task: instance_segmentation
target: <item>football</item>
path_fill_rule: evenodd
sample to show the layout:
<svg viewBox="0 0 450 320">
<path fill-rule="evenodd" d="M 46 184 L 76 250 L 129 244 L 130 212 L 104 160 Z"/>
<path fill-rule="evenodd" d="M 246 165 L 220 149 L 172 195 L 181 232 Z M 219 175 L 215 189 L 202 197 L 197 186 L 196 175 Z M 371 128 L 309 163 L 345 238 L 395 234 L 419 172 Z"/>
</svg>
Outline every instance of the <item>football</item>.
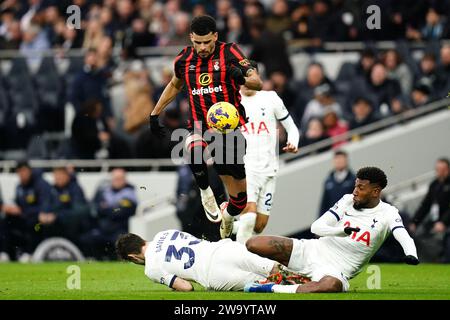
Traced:
<svg viewBox="0 0 450 320">
<path fill-rule="evenodd" d="M 227 102 L 223 101 L 216 103 L 209 108 L 207 115 L 207 120 L 208 126 L 218 132 L 223 133 L 228 133 L 235 130 L 239 123 L 239 115 L 238 111 L 235 106 Z"/>
</svg>

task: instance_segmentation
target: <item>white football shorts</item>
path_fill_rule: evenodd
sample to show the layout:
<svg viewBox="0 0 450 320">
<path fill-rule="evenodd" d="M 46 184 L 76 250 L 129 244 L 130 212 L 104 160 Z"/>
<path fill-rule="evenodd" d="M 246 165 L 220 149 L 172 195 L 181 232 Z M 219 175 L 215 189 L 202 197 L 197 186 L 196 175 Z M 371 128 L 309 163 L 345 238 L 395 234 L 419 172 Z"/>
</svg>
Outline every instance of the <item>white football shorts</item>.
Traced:
<svg viewBox="0 0 450 320">
<path fill-rule="evenodd" d="M 309 277 L 313 281 L 318 281 L 325 276 L 331 276 L 338 279 L 342 282 L 342 288 L 343 292 L 348 291 L 350 285 L 346 276 L 341 272 L 332 266 L 323 263 L 320 259 L 320 255 L 315 248 L 315 239 L 293 239 L 293 247 L 289 263 L 288 268 L 305 276 Z"/>
<path fill-rule="evenodd" d="M 242 291 L 244 287 L 247 283 L 252 283 L 258 280 L 265 279 L 271 272 L 274 265 L 274 261 L 259 256 L 250 252 L 246 249 L 245 245 L 228 239 L 218 241 L 223 243 L 214 253 L 210 262 L 208 278 L 208 285 L 207 289 L 219 291 Z"/>
<path fill-rule="evenodd" d="M 246 172 L 247 192 L 247 202 L 255 202 L 257 206 L 257 212 L 265 215 L 269 215 L 272 207 L 274 194 L 276 186 L 276 176 L 267 176 L 259 174 L 252 172 Z"/>
</svg>

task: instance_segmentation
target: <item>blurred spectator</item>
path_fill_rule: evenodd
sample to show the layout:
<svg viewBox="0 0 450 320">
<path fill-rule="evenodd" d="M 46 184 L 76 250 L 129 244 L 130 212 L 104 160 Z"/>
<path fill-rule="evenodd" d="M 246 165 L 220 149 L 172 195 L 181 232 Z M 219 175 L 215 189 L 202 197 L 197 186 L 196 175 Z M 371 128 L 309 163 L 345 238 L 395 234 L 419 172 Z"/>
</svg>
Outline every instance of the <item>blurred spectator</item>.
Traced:
<svg viewBox="0 0 450 320">
<path fill-rule="evenodd" d="M 59 167 L 53 169 L 54 184 L 51 189 L 49 205 L 45 211 L 39 213 L 39 223 L 43 238 L 58 237 L 63 237 L 73 242 L 74 244 L 79 245 L 79 235 L 89 228 L 90 218 L 90 210 L 82 189 L 66 167 Z"/>
<path fill-rule="evenodd" d="M 349 167 L 348 160 L 348 155 L 345 151 L 339 150 L 334 153 L 333 162 L 333 169 L 330 173 L 325 181 L 320 208 L 319 215 L 320 216 L 335 205 L 345 194 L 350 194 L 353 192 L 355 180 L 356 178 L 353 172 Z"/>
<path fill-rule="evenodd" d="M 306 106 L 305 111 L 302 118 L 301 125 L 302 130 L 304 130 L 310 119 L 314 117 L 322 118 L 325 114 L 327 110 L 333 110 L 340 118 L 342 115 L 342 109 L 340 105 L 336 101 L 332 94 L 331 88 L 329 84 L 325 83 L 318 86 L 314 89 L 314 99 L 308 102 Z"/>
<path fill-rule="evenodd" d="M 16 187 L 15 198 L 14 200 L 15 204 L 3 204 L 2 210 L 6 217 L 0 221 L 3 225 L 1 229 L 5 232 L 1 235 L 5 252 L 7 252 L 12 261 L 17 259 L 22 262 L 29 262 L 32 254 L 42 237 L 42 232 L 39 226 L 39 215 L 47 209 L 50 202 L 50 186 L 42 177 L 40 172 L 33 170 L 27 162 L 19 162 L 16 168 L 16 172 L 19 178 L 19 183 Z"/>
<path fill-rule="evenodd" d="M 94 199 L 94 205 L 97 213 L 96 220 L 94 227 L 79 238 L 83 252 L 86 256 L 101 259 L 106 256 L 109 259 L 114 260 L 116 256 L 114 248 L 115 241 L 119 235 L 128 232 L 128 219 L 135 214 L 137 203 L 137 197 L 135 187 L 127 182 L 125 169 L 118 168 L 111 170 L 111 182 L 100 188 L 97 192 Z"/>
<path fill-rule="evenodd" d="M 219 41 L 225 41 L 227 36 L 228 30 L 228 20 L 230 11 L 233 9 L 232 4 L 230 0 L 217 0 L 216 3 L 216 9 L 215 16 Z"/>
<path fill-rule="evenodd" d="M 392 99 L 390 104 L 391 106 L 391 115 L 398 115 L 410 109 L 406 102 L 404 98 L 399 96 Z"/>
<path fill-rule="evenodd" d="M 376 61 L 376 56 L 375 52 L 371 49 L 364 49 L 360 55 L 360 59 L 356 68 L 356 75 L 360 77 L 369 81 L 372 68 L 377 60 Z"/>
<path fill-rule="evenodd" d="M 289 8 L 288 4 L 286 0 L 274 0 L 272 6 L 271 10 L 271 14 L 267 17 L 266 21 L 267 25 L 267 30 L 273 34 L 282 35 L 285 31 L 289 30 L 291 24 L 291 20 L 289 14 Z"/>
<path fill-rule="evenodd" d="M 226 42 L 232 42 L 244 45 L 250 44 L 251 40 L 250 36 L 247 31 L 247 28 L 243 25 L 243 21 L 240 15 L 235 10 L 229 13 L 227 24 L 228 32 L 226 38 Z"/>
<path fill-rule="evenodd" d="M 160 45 L 173 46 L 185 46 L 191 44 L 189 33 L 190 33 L 190 22 L 191 18 L 190 18 L 189 14 L 182 12 L 178 12 L 174 18 L 174 29 L 167 42 L 168 43 L 160 43 Z"/>
<path fill-rule="evenodd" d="M 353 102 L 352 109 L 353 115 L 350 120 L 349 125 L 349 130 L 353 130 L 360 127 L 368 125 L 378 120 L 373 110 L 373 107 L 371 103 L 368 99 L 360 97 L 360 98 L 355 99 L 354 104 Z"/>
<path fill-rule="evenodd" d="M 445 22 L 446 22 L 444 17 L 440 15 L 440 14 L 436 9 L 432 7 L 428 9 L 426 16 L 426 22 L 424 26 L 419 30 L 415 29 L 411 27 L 407 29 L 406 34 L 406 38 L 413 40 L 438 40 L 448 35 L 448 31 Z"/>
<path fill-rule="evenodd" d="M 124 46 L 124 55 L 125 59 L 131 59 L 137 57 L 137 48 L 144 47 L 155 46 L 157 41 L 155 34 L 149 32 L 148 22 L 141 18 L 133 20 L 131 28 L 127 30 L 126 35 L 125 33 L 123 48 Z"/>
<path fill-rule="evenodd" d="M 446 158 L 441 158 L 437 160 L 435 167 L 436 179 L 431 182 L 427 193 L 420 206 L 414 215 L 413 222 L 409 225 L 409 229 L 413 234 L 417 232 L 418 236 L 422 236 L 426 239 L 431 236 L 440 240 L 440 246 L 443 246 L 442 241 L 445 234 L 450 223 L 450 161 Z M 418 227 L 423 224 L 423 229 L 421 233 L 419 232 Z"/>
<path fill-rule="evenodd" d="M 388 116 L 391 112 L 391 108 L 390 104 L 393 98 L 398 97 L 401 93 L 401 89 L 398 81 L 387 78 L 387 71 L 385 67 L 382 63 L 376 63 L 372 68 L 370 75 L 370 80 L 367 82 L 362 82 L 356 78 L 352 85 L 352 90 L 350 91 L 350 95 L 353 99 L 358 96 L 363 96 L 372 101 L 375 107 L 375 111 L 379 116 L 384 117 Z"/>
<path fill-rule="evenodd" d="M 26 29 L 22 29 L 23 31 L 23 37 L 22 42 L 20 46 L 20 53 L 27 58 L 28 63 L 34 65 L 38 65 L 41 61 L 42 56 L 44 51 L 50 49 L 51 45 L 44 30 L 41 29 L 38 25 L 34 24 L 30 24 Z"/>
<path fill-rule="evenodd" d="M 322 41 L 331 41 L 335 40 L 334 37 L 334 28 L 333 30 L 334 19 L 330 11 L 330 5 L 329 1 L 325 0 L 314 1 L 312 8 L 312 14 L 309 19 L 309 28 L 311 31 L 312 38 L 315 40 L 315 45 L 319 47 L 322 43 Z"/>
<path fill-rule="evenodd" d="M 86 102 L 82 111 L 75 116 L 72 126 L 71 147 L 72 145 L 71 157 L 82 159 L 108 158 L 117 159 L 125 159 L 131 157 L 131 150 L 127 143 L 109 129 L 105 121 L 101 116 L 102 112 L 102 103 L 98 100 L 93 99 Z"/>
<path fill-rule="evenodd" d="M 440 54 L 440 64 L 438 68 L 439 77 L 443 80 L 441 87 L 438 92 L 438 97 L 441 98 L 445 97 L 449 94 L 450 82 L 450 44 L 446 44 L 441 47 Z"/>
<path fill-rule="evenodd" d="M 28 0 L 28 9 L 25 13 L 21 18 L 20 22 L 21 30 L 28 30 L 30 26 L 31 26 L 33 22 L 33 18 L 35 17 L 37 13 L 39 13 L 45 9 L 45 1 L 43 0 Z"/>
<path fill-rule="evenodd" d="M 103 27 L 103 31 L 105 35 L 111 38 L 114 38 L 117 30 L 117 24 L 114 18 L 114 13 L 112 8 L 111 7 L 103 6 L 100 10 L 99 18 L 100 22 Z"/>
<path fill-rule="evenodd" d="M 427 85 L 423 84 L 417 84 L 419 85 L 415 86 L 411 93 L 411 107 L 413 108 L 417 108 L 426 105 L 430 100 L 430 96 L 431 90 Z"/>
<path fill-rule="evenodd" d="M 137 17 L 137 13 L 134 6 L 133 2 L 130 0 L 117 0 L 116 3 L 117 20 L 116 21 L 118 30 L 119 30 L 123 33 L 125 32 L 127 28 L 131 25 L 133 20 Z"/>
<path fill-rule="evenodd" d="M 325 129 L 322 122 L 317 118 L 313 118 L 309 120 L 307 127 L 306 132 L 302 132 L 299 142 L 299 148 L 307 146 L 318 142 L 328 138 L 325 132 Z M 331 147 L 323 147 L 316 151 L 320 152 L 328 150 Z"/>
<path fill-rule="evenodd" d="M 348 130 L 348 126 L 346 122 L 339 118 L 336 112 L 331 108 L 327 107 L 324 115 L 322 121 L 324 125 L 325 129 L 326 135 L 333 138 L 346 133 Z M 332 148 L 336 148 L 346 143 L 347 141 L 343 140 L 339 142 L 338 141 L 334 142 Z"/>
<path fill-rule="evenodd" d="M 271 82 L 273 87 L 269 90 L 274 90 L 279 96 L 282 100 L 287 108 L 287 109 L 291 111 L 295 103 L 296 93 L 290 88 L 287 76 L 283 73 L 278 71 L 272 73 L 270 77 Z"/>
<path fill-rule="evenodd" d="M 306 77 L 306 79 L 300 82 L 296 87 L 297 96 L 295 104 L 295 110 L 294 114 L 296 119 L 298 120 L 302 119 L 307 103 L 314 98 L 314 90 L 319 86 L 325 83 L 329 85 L 331 91 L 331 83 L 324 73 L 323 66 L 319 63 L 313 63 L 308 66 Z"/>
<path fill-rule="evenodd" d="M 113 42 L 111 38 L 105 35 L 100 41 L 97 50 L 98 60 L 97 67 L 104 71 L 106 77 L 111 77 L 113 72 L 116 67 L 115 63 L 112 56 L 113 46 Z"/>
<path fill-rule="evenodd" d="M 437 67 L 436 58 L 433 53 L 425 53 L 420 61 L 419 66 L 419 72 L 417 76 L 416 84 L 422 83 L 423 84 L 427 84 L 432 90 L 432 95 L 434 98 L 444 82 L 445 85 L 445 78 L 441 80 L 442 74 L 437 73 Z"/>
<path fill-rule="evenodd" d="M 62 51 L 67 51 L 71 49 L 78 49 L 82 47 L 83 39 L 82 32 L 74 28 L 67 27 L 66 23 L 63 18 L 54 25 L 55 38 L 53 43 L 55 47 L 64 50 Z"/>
<path fill-rule="evenodd" d="M 8 49 L 15 50 L 19 49 L 21 44 L 22 38 L 22 33 L 20 27 L 20 23 L 16 20 L 14 20 L 6 26 L 6 34 L 2 36 L 0 36 L 0 49 L 4 49 L 6 50 Z"/>
<path fill-rule="evenodd" d="M 70 87 L 69 99 L 78 114 L 80 112 L 84 103 L 91 99 L 96 99 L 101 101 L 103 108 L 101 116 L 108 124 L 108 128 L 113 128 L 115 124 L 111 107 L 109 94 L 107 85 L 107 81 L 109 76 L 109 71 L 99 67 L 100 63 L 98 54 L 96 50 L 90 49 L 85 53 L 83 70 L 78 73 L 75 78 L 71 88 Z"/>
<path fill-rule="evenodd" d="M 403 62 L 401 57 L 398 51 L 394 50 L 388 50 L 384 56 L 384 64 L 388 73 L 388 78 L 393 79 L 398 81 L 401 87 L 403 95 L 407 95 L 411 91 L 413 80 L 412 72 L 410 71 L 408 66 Z"/>
<path fill-rule="evenodd" d="M 85 33 L 82 47 L 86 49 L 96 49 L 99 47 L 100 43 L 105 36 L 105 33 L 104 33 L 102 24 L 99 18 L 95 17 L 93 18 L 92 18 L 88 21 Z"/>
<path fill-rule="evenodd" d="M 148 125 L 148 117 L 154 107 L 153 93 L 153 89 L 150 83 L 149 76 L 144 64 L 140 61 L 136 60 L 131 65 L 129 69 L 125 73 L 123 78 L 127 103 L 124 109 L 124 120 L 123 129 L 129 133 L 134 133 L 140 130 L 141 127 Z"/>
<path fill-rule="evenodd" d="M 279 35 L 274 34 L 265 29 L 264 23 L 260 22 L 254 22 L 250 27 L 250 33 L 252 40 L 253 49 L 249 57 L 250 59 L 263 64 L 265 68 L 265 73 L 267 77 L 270 77 L 272 73 L 278 71 L 284 73 L 290 79 L 294 75 L 287 51 L 287 47 L 283 38 Z"/>
</svg>

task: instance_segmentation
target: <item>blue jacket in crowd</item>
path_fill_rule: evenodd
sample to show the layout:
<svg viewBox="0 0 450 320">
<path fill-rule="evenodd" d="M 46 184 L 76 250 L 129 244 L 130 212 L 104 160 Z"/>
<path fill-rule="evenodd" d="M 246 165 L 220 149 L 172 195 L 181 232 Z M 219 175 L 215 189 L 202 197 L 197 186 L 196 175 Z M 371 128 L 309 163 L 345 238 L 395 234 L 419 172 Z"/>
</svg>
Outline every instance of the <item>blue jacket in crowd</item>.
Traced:
<svg viewBox="0 0 450 320">
<path fill-rule="evenodd" d="M 20 207 L 22 211 L 22 215 L 28 224 L 33 224 L 37 223 L 38 216 L 40 212 L 45 212 L 49 205 L 50 201 L 50 193 L 51 187 L 49 183 L 45 181 L 39 172 L 33 171 L 31 178 L 28 184 L 24 185 L 19 183 L 16 188 L 15 199 L 15 203 Z"/>
<path fill-rule="evenodd" d="M 329 175 L 324 184 L 324 192 L 322 198 L 319 216 L 326 212 L 329 209 L 334 206 L 334 205 L 343 195 L 348 194 L 353 192 L 356 177 L 353 172 L 349 170 L 344 180 L 340 182 L 336 181 L 334 174 L 336 171 L 332 171 Z"/>
<path fill-rule="evenodd" d="M 128 228 L 128 220 L 135 212 L 137 205 L 137 197 L 134 186 L 127 184 L 126 186 L 120 189 L 113 189 L 110 185 L 98 191 L 94 200 L 98 216 L 98 226 L 101 231 L 106 234 L 111 234 L 123 232 L 127 232 Z"/>
<path fill-rule="evenodd" d="M 66 223 L 70 223 L 71 219 L 75 218 L 76 216 L 80 216 L 89 213 L 89 207 L 84 195 L 83 191 L 79 185 L 73 178 L 66 186 L 62 187 L 53 186 L 51 189 L 50 198 L 50 202 L 48 208 L 46 212 L 51 212 L 56 214 L 58 222 Z"/>
</svg>

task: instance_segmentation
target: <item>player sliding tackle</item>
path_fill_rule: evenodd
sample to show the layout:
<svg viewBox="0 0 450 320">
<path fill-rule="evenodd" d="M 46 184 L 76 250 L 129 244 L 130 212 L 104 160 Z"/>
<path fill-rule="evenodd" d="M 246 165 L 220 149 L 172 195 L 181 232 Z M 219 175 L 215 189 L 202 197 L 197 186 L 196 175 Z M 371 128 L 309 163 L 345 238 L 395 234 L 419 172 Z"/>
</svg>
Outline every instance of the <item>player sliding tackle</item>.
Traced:
<svg viewBox="0 0 450 320">
<path fill-rule="evenodd" d="M 272 236 L 257 236 L 250 239 L 246 244 L 248 250 L 261 256 L 273 259 L 288 267 L 289 269 L 311 278 L 311 282 L 299 285 L 279 285 L 271 283 L 265 284 L 249 283 L 245 288 L 246 292 L 308 293 L 329 292 L 340 292 L 349 290 L 349 280 L 357 275 L 381 246 L 391 232 L 403 248 L 405 255 L 405 263 L 417 266 L 419 262 L 414 242 L 404 227 L 400 216 L 396 208 L 380 200 L 381 191 L 387 186 L 387 178 L 383 171 L 375 167 L 365 167 L 358 171 L 353 195 L 349 194 L 344 196 L 331 208 L 312 224 L 311 231 L 322 237 L 318 239 L 301 240 Z"/>
<path fill-rule="evenodd" d="M 192 291 L 193 287 L 189 280 L 195 281 L 207 289 L 221 291 L 240 291 L 248 281 L 265 281 L 266 277 L 275 278 L 290 283 L 300 283 L 306 279 L 286 270 L 277 262 L 249 252 L 244 245 L 227 239 L 216 242 L 211 242 L 204 240 L 200 240 L 187 233 L 174 230 L 158 232 L 152 241 L 148 242 L 136 235 L 131 233 L 120 236 L 116 243 L 116 252 L 121 259 L 133 262 L 137 264 L 145 265 L 145 273 L 150 279 L 179 291 Z"/>
</svg>

